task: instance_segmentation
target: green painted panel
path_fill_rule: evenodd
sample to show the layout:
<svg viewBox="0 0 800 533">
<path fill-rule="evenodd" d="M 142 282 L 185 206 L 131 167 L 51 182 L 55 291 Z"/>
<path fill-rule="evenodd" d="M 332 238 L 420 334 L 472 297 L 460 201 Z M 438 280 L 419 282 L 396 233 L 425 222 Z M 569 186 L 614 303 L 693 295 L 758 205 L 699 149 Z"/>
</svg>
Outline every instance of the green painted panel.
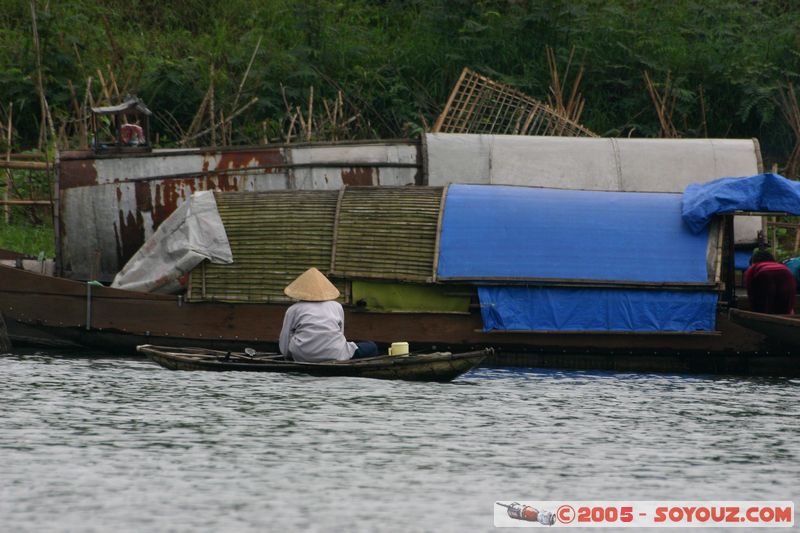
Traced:
<svg viewBox="0 0 800 533">
<path fill-rule="evenodd" d="M 470 297 L 465 295 L 452 295 L 445 292 L 453 289 L 437 285 L 356 280 L 351 283 L 352 302 L 365 301 L 367 309 L 379 311 L 434 312 L 465 313 L 469 311 Z"/>
</svg>

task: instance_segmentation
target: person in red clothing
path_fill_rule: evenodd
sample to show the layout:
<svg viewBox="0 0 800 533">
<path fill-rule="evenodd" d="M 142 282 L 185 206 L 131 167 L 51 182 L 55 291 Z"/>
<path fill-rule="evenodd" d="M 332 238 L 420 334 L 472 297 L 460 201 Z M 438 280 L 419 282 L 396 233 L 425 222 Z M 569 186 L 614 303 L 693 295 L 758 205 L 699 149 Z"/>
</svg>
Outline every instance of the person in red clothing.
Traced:
<svg viewBox="0 0 800 533">
<path fill-rule="evenodd" d="M 793 274 L 785 265 L 778 263 L 769 251 L 761 249 L 756 249 L 751 258 L 750 265 L 744 275 L 744 282 L 752 310 L 757 312 L 773 314 L 794 314 L 796 286 L 796 282 Z"/>
</svg>

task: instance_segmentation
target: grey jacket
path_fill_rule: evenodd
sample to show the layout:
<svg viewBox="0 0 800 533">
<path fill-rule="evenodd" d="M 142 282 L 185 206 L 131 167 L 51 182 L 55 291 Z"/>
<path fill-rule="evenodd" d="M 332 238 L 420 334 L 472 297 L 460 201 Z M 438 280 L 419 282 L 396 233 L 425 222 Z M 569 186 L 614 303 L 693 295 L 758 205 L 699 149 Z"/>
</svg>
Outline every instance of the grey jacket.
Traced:
<svg viewBox="0 0 800 533">
<path fill-rule="evenodd" d="M 316 362 L 328 360 L 349 360 L 357 349 L 356 343 L 346 341 L 344 334 L 344 312 L 341 304 L 335 301 L 313 302 L 301 301 L 292 305 L 286 312 L 280 337 L 279 346 L 282 354 L 291 356 L 295 361 L 308 362 Z"/>
</svg>

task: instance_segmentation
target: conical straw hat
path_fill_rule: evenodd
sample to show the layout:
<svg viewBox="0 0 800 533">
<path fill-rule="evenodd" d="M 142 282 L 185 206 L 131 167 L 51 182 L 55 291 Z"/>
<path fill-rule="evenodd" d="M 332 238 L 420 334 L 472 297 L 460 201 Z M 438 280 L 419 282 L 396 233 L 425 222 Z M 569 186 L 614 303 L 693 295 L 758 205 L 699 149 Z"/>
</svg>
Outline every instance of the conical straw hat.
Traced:
<svg viewBox="0 0 800 533">
<path fill-rule="evenodd" d="M 340 293 L 338 289 L 317 269 L 312 267 L 298 277 L 284 289 L 284 293 L 291 298 L 306 301 L 323 301 L 334 300 L 339 297 Z"/>
</svg>

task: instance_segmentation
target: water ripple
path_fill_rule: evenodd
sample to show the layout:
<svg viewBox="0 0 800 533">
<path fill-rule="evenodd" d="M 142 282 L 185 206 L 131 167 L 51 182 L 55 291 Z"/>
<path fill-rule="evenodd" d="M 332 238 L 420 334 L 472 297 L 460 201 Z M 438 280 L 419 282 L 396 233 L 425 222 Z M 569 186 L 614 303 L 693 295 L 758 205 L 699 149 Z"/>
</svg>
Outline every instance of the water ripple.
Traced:
<svg viewBox="0 0 800 533">
<path fill-rule="evenodd" d="M 798 500 L 800 449 L 800 380 L 499 369 L 479 369 L 450 384 L 437 384 L 242 373 L 169 372 L 141 359 L 65 358 L 48 352 L 0 357 L 4 386 L 0 401 L 0 491 L 0 518 L 6 531 L 145 531 L 252 531 L 302 529 L 317 531 L 455 531 L 492 530 L 493 502 L 498 499 L 639 499 L 707 499 Z"/>
</svg>

